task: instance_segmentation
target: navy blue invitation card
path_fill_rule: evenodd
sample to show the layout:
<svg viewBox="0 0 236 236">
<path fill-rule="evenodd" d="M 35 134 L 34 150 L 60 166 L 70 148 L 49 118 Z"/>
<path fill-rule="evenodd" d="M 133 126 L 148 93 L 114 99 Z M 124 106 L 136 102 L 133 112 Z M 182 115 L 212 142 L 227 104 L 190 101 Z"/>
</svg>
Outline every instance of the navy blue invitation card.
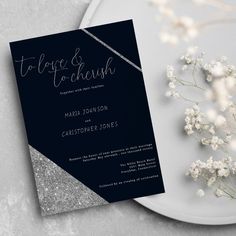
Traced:
<svg viewBox="0 0 236 236">
<path fill-rule="evenodd" d="M 164 192 L 163 182 L 158 157 L 142 72 L 132 20 L 119 22 L 62 33 L 14 42 L 10 43 L 12 55 L 28 140 L 29 148 L 42 214 L 46 215 L 109 203 L 127 199 L 140 197 Z"/>
</svg>

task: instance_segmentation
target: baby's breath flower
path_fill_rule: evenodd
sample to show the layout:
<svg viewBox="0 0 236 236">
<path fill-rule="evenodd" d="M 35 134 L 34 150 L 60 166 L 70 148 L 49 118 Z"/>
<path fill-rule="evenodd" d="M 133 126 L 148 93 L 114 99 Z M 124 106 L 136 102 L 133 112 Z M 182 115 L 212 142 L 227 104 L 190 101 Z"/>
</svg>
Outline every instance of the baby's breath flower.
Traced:
<svg viewBox="0 0 236 236">
<path fill-rule="evenodd" d="M 227 167 L 223 167 L 225 168 L 219 169 L 217 173 L 219 177 L 228 177 L 230 175 L 230 171 Z"/>
<path fill-rule="evenodd" d="M 193 128 L 194 127 L 190 124 L 188 124 L 184 126 L 184 129 L 188 135 L 190 135 L 194 133 Z"/>
<path fill-rule="evenodd" d="M 214 98 L 214 94 L 212 90 L 213 89 L 207 89 L 204 94 L 206 99 L 210 101 L 214 100 L 215 96 Z"/>
<path fill-rule="evenodd" d="M 236 163 L 229 155 L 229 149 L 236 151 L 236 73 L 236 67 L 228 63 L 228 59 L 224 56 L 219 59 L 216 59 L 209 62 L 205 62 L 203 53 L 198 54 L 196 46 L 188 49 L 186 53 L 180 57 L 181 63 L 180 68 L 175 69 L 173 66 L 168 66 L 166 74 L 168 81 L 168 90 L 165 96 L 176 98 L 192 103 L 191 107 L 186 108 L 184 115 L 184 130 L 186 134 L 194 136 L 201 144 L 209 147 L 215 152 L 221 151 L 226 156 L 219 160 L 215 160 L 211 155 L 206 161 L 198 160 L 193 162 L 186 173 L 189 176 L 195 181 L 203 181 L 209 187 L 215 189 L 215 195 L 218 196 L 224 195 L 232 198 L 236 198 L 236 189 L 227 186 L 225 182 L 229 181 L 229 177 L 236 175 Z M 202 92 L 203 100 L 198 102 L 194 98 L 185 96 L 181 87 L 198 89 Z M 187 18 L 182 18 L 180 22 L 186 27 L 190 27 L 194 26 L 194 22 Z M 177 71 L 181 71 L 179 76 Z M 203 193 L 199 191 L 200 196 Z"/>
<path fill-rule="evenodd" d="M 198 189 L 196 193 L 199 198 L 200 196 L 200 198 L 205 196 L 205 194 L 204 190 L 200 189 Z"/>
<path fill-rule="evenodd" d="M 213 135 L 215 134 L 215 131 L 214 126 L 211 126 L 209 129 L 209 133 Z"/>
<path fill-rule="evenodd" d="M 198 105 L 196 104 L 191 108 L 187 108 L 185 111 L 185 124 L 184 129 L 188 135 L 190 135 L 194 133 L 194 131 L 203 129 L 202 128 L 202 114 Z"/>
<path fill-rule="evenodd" d="M 200 160 L 195 161 L 191 164 L 186 174 L 187 175 L 192 177 L 194 181 L 200 180 L 206 181 L 206 184 L 208 187 L 219 186 L 222 184 L 222 180 L 227 178 L 231 175 L 235 175 L 236 173 L 236 162 L 230 157 L 223 158 L 220 160 L 214 160 L 212 156 L 205 162 Z M 229 193 L 227 194 L 231 196 L 232 197 Z"/>
<path fill-rule="evenodd" d="M 168 88 L 174 89 L 176 87 L 174 83 L 175 82 L 169 82 L 168 86 L 170 87 Z"/>
<path fill-rule="evenodd" d="M 174 70 L 173 66 L 169 65 L 167 67 L 167 73 L 166 71 L 167 75 L 166 73 L 168 79 L 170 79 L 174 77 Z"/>
<path fill-rule="evenodd" d="M 220 115 L 219 114 L 216 118 L 215 122 L 215 126 L 218 127 L 223 126 L 226 122 L 226 118 L 224 116 Z"/>
<path fill-rule="evenodd" d="M 174 99 L 175 98 L 179 98 L 180 96 L 180 94 L 179 93 L 174 91 L 173 94 Z"/>
<path fill-rule="evenodd" d="M 188 69 L 188 66 L 187 65 L 183 65 L 182 67 L 182 71 L 184 71 Z"/>
<path fill-rule="evenodd" d="M 167 97 L 171 97 L 172 95 L 172 91 L 168 90 L 167 92 L 166 90 L 165 96 Z"/>
<path fill-rule="evenodd" d="M 215 192 L 215 194 L 217 197 L 221 197 L 225 195 L 223 191 L 221 189 L 217 188 Z"/>
<path fill-rule="evenodd" d="M 213 150 L 217 150 L 219 145 L 221 145 L 225 142 L 217 136 L 212 136 L 211 141 L 210 139 L 210 144 Z"/>
<path fill-rule="evenodd" d="M 236 150 L 236 139 L 234 139 L 230 142 L 230 146 L 232 150 Z"/>
<path fill-rule="evenodd" d="M 210 177 L 207 182 L 208 187 L 209 186 L 213 186 L 211 185 L 216 181 L 216 177 L 214 176 L 212 177 Z"/>
</svg>

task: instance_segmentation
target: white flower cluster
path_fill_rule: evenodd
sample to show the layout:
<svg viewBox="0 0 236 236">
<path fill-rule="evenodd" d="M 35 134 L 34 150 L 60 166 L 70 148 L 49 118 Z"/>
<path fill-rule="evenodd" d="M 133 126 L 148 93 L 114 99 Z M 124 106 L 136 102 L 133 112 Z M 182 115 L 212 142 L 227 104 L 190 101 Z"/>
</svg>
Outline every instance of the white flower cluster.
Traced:
<svg viewBox="0 0 236 236">
<path fill-rule="evenodd" d="M 202 28 L 206 26 L 210 26 L 212 22 L 210 21 L 201 22 L 197 21 L 188 15 L 181 15 L 179 16 L 172 5 L 173 1 L 165 0 L 150 0 L 151 4 L 156 7 L 159 13 L 156 18 L 158 22 L 162 21 L 166 22 L 160 34 L 160 40 L 164 43 L 168 43 L 174 45 L 178 43 L 182 40 L 187 42 L 195 38 L 199 33 Z M 227 12 L 233 9 L 232 5 L 222 4 L 217 4 L 218 1 L 197 0 L 193 0 L 192 3 L 197 7 L 203 4 L 206 4 L 212 7 L 216 7 L 220 10 L 222 15 Z M 224 18 L 216 20 L 220 22 L 225 23 Z"/>
<path fill-rule="evenodd" d="M 214 151 L 223 151 L 227 157 L 219 161 L 213 161 L 213 158 L 209 158 L 206 162 L 198 161 L 192 163 L 188 173 L 195 180 L 199 180 L 198 176 L 207 178 L 207 186 L 209 186 L 221 177 L 225 178 L 231 175 L 235 175 L 235 171 L 236 165 L 229 156 L 230 151 L 236 151 L 236 102 L 236 70 L 235 66 L 229 64 L 227 58 L 225 57 L 206 63 L 204 59 L 205 53 L 197 54 L 197 47 L 190 47 L 184 55 L 180 57 L 182 70 L 181 74 L 175 73 L 179 69 L 176 69 L 172 66 L 168 66 L 166 76 L 168 80 L 168 89 L 165 96 L 178 98 L 183 101 L 195 104 L 185 110 L 185 122 L 184 129 L 187 135 L 192 135 L 199 140 L 201 144 L 209 147 Z M 198 89 L 202 95 L 202 101 L 197 101 L 193 98 L 185 96 L 182 89 L 178 89 L 183 86 L 188 89 Z M 222 186 L 215 191 L 217 196 L 222 195 Z M 198 193 L 199 196 L 203 196 L 202 189 Z M 188 80 L 181 78 L 187 74 L 184 78 L 188 78 Z M 224 189 L 224 195 L 226 190 Z"/>
<path fill-rule="evenodd" d="M 203 145 L 207 145 L 211 146 L 213 150 L 216 150 L 220 147 L 218 146 L 222 146 L 224 144 L 224 140 L 220 138 L 217 136 L 213 136 L 210 138 L 202 138 L 201 142 Z"/>
<path fill-rule="evenodd" d="M 236 162 L 231 159 L 233 158 L 229 157 L 224 158 L 221 160 L 215 160 L 211 156 L 206 162 L 199 160 L 196 161 L 192 163 L 189 169 L 186 173 L 187 176 L 191 176 L 192 177 L 194 181 L 200 180 L 204 182 L 208 187 L 212 187 L 215 191 L 216 196 L 220 197 L 218 196 L 226 195 L 232 198 L 236 198 L 235 197 L 236 192 L 222 184 L 228 177 L 236 174 Z M 197 195 L 200 197 L 204 196 L 204 191 L 201 189 L 197 191 Z M 221 193 L 224 192 L 224 194 Z"/>
<path fill-rule="evenodd" d="M 169 29 L 167 30 L 162 30 L 160 34 L 160 39 L 163 43 L 167 43 L 175 45 L 176 44 L 181 40 L 188 41 L 196 37 L 198 33 L 198 29 L 196 24 L 192 17 L 188 16 L 177 16 L 177 15 L 172 7 L 170 6 L 169 1 L 165 0 L 151 0 L 152 4 L 157 7 L 159 14 L 160 18 L 159 16 L 158 20 L 165 19 L 169 25 Z"/>
<path fill-rule="evenodd" d="M 195 105 L 191 108 L 187 108 L 185 112 L 185 124 L 184 129 L 187 134 L 190 135 L 194 133 L 194 130 L 200 130 L 202 129 L 204 125 L 202 125 L 202 114 L 198 105 Z"/>
<path fill-rule="evenodd" d="M 231 174 L 235 175 L 236 173 L 236 162 L 231 159 L 233 158 L 229 157 L 223 158 L 224 159 L 218 161 L 213 159 L 212 155 L 206 162 L 199 160 L 196 161 L 192 163 L 189 169 L 186 174 L 187 175 L 191 176 L 194 180 L 195 182 L 198 178 L 203 177 L 206 181 L 207 179 L 208 186 L 212 185 L 219 177 L 227 177 Z"/>
<path fill-rule="evenodd" d="M 194 65 L 202 66 L 203 61 L 203 57 L 205 53 L 203 52 L 199 54 L 201 55 L 196 56 L 197 50 L 198 52 L 198 47 L 194 46 L 196 47 L 190 47 L 188 48 L 186 53 L 180 57 L 180 60 L 184 63 L 184 67 L 183 65 L 182 70 L 186 70 L 188 67 L 188 66 L 193 64 Z"/>
<path fill-rule="evenodd" d="M 219 60 L 209 62 L 211 63 L 206 63 L 202 68 L 206 75 L 206 79 L 210 84 L 211 82 L 211 87 L 210 89 L 206 91 L 206 97 L 216 102 L 218 105 L 221 111 L 226 111 L 226 110 L 231 108 L 235 105 L 232 99 L 233 95 L 234 93 L 235 95 L 236 83 L 236 70 L 235 66 L 227 64 L 227 57 L 223 57 Z"/>
<path fill-rule="evenodd" d="M 225 140 L 216 135 L 216 131 L 215 130 L 217 126 L 217 125 L 221 124 L 221 125 L 225 122 L 225 118 L 223 119 L 220 115 L 217 120 L 216 125 L 210 123 L 205 114 L 200 111 L 200 107 L 197 105 L 192 106 L 194 107 L 188 108 L 186 109 L 185 114 L 185 124 L 184 128 L 185 132 L 189 135 L 196 133 L 203 136 L 203 135 L 205 136 L 200 139 L 201 144 L 210 146 L 213 150 L 217 150 L 218 148 L 223 146 L 228 141 L 231 139 L 231 136 L 229 135 L 226 136 Z"/>
<path fill-rule="evenodd" d="M 166 96 L 169 97 L 179 98 L 180 96 L 178 92 L 176 91 L 177 83 L 177 77 L 175 75 L 173 66 L 169 66 L 171 65 L 167 66 L 166 77 L 167 75 L 168 82 L 168 86 L 169 88 L 167 92 L 166 91 Z"/>
</svg>

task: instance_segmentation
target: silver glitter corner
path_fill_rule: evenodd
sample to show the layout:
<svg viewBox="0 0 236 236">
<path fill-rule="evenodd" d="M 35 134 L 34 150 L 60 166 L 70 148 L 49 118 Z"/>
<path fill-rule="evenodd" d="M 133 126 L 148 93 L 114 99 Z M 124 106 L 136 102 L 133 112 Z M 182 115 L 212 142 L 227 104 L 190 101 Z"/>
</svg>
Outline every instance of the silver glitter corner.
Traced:
<svg viewBox="0 0 236 236">
<path fill-rule="evenodd" d="M 29 145 L 30 154 L 33 166 L 36 184 L 39 200 L 42 215 L 44 216 L 73 210 L 78 209 L 100 205 L 109 203 L 97 194 L 71 175 L 64 170 L 41 153 Z"/>
</svg>

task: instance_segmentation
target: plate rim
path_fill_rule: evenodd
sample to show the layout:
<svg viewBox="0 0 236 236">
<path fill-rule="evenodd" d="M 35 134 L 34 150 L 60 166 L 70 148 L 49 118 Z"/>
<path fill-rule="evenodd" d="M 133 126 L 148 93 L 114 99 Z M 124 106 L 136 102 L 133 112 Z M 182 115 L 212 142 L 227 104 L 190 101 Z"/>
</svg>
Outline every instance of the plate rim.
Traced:
<svg viewBox="0 0 236 236">
<path fill-rule="evenodd" d="M 79 29 L 80 28 L 88 27 L 91 20 L 91 19 L 99 6 L 101 4 L 102 0 L 91 0 L 91 1 L 86 10 L 79 25 Z"/>
<path fill-rule="evenodd" d="M 159 205 L 156 205 L 146 197 L 141 197 L 143 198 L 132 199 L 150 210 L 169 218 L 183 222 L 188 223 L 199 225 L 214 226 L 218 225 L 219 226 L 227 225 L 231 225 L 236 223 L 236 216 L 218 217 L 208 217 L 200 216 L 202 217 L 194 216 L 190 216 L 182 213 L 178 211 L 177 214 L 172 212 L 172 214 L 168 214 L 170 213 Z"/>
<path fill-rule="evenodd" d="M 234 216 L 220 217 L 203 217 L 191 216 L 180 213 L 180 212 L 169 214 L 168 211 L 160 206 L 153 204 L 148 197 L 144 197 L 133 199 L 133 200 L 150 210 L 158 214 L 160 214 L 171 219 L 177 220 L 183 222 L 199 225 L 231 225 L 236 223 L 236 215 Z M 94 14 L 103 0 L 92 0 L 88 6 L 88 7 L 80 23 L 79 28 L 83 28 L 88 27 Z"/>
</svg>

